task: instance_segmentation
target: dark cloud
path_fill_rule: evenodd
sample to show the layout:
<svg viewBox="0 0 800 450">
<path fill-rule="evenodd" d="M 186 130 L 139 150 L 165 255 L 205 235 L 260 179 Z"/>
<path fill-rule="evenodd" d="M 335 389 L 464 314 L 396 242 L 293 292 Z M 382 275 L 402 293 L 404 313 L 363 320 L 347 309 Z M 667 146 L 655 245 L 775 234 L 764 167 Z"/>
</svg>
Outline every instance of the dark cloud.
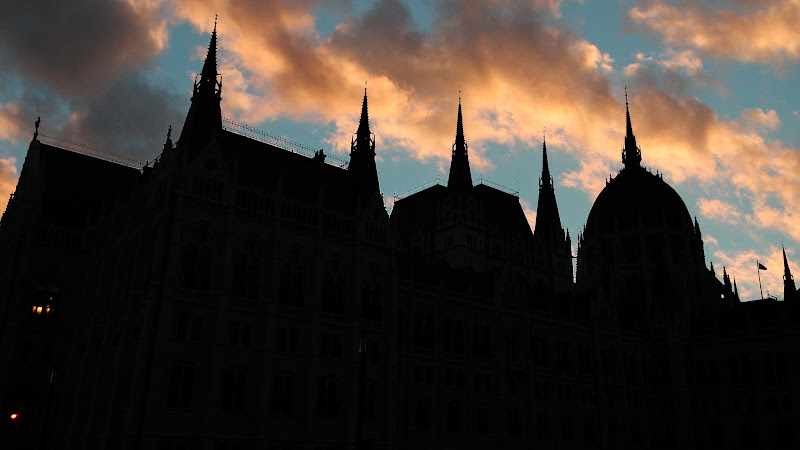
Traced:
<svg viewBox="0 0 800 450">
<path fill-rule="evenodd" d="M 102 91 L 116 81 L 122 73 L 133 70 L 146 63 L 163 48 L 166 41 L 166 22 L 159 16 L 158 6 L 152 2 L 78 0 L 63 1 L 35 0 L 23 1 L 1 0 L 0 9 L 5 19 L 0 30 L 0 53 L 6 69 L 16 70 L 22 76 L 51 87 L 60 94 Z"/>
<path fill-rule="evenodd" d="M 98 146 L 105 151 L 135 159 L 151 159 L 160 152 L 165 139 L 167 127 L 172 123 L 174 136 L 178 137 L 189 105 L 188 99 L 178 95 L 169 93 L 157 86 L 151 85 L 142 75 L 132 75 L 122 79 L 113 85 L 104 95 L 80 104 L 75 103 L 71 105 L 69 119 L 59 133 L 62 136 Z"/>
</svg>

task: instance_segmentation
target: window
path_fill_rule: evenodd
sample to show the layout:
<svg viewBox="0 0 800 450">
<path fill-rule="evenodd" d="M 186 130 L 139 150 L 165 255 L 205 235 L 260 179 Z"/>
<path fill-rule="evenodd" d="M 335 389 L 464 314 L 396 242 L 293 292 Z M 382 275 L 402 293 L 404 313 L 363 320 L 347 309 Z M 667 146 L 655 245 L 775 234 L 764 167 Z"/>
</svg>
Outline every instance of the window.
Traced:
<svg viewBox="0 0 800 450">
<path fill-rule="evenodd" d="M 273 383 L 271 407 L 271 411 L 273 414 L 290 415 L 292 411 L 293 376 L 286 374 L 280 374 L 274 376 Z"/>
<path fill-rule="evenodd" d="M 320 356 L 328 358 L 335 358 L 337 359 L 342 357 L 342 351 L 341 336 L 332 334 L 322 334 L 320 341 Z"/>
<path fill-rule="evenodd" d="M 209 278 L 211 274 L 212 257 L 210 248 L 202 245 L 199 249 L 195 244 L 188 244 L 184 246 L 181 264 L 181 287 L 185 289 L 190 289 L 203 291 L 207 291 L 209 287 Z"/>
<path fill-rule="evenodd" d="M 415 411 L 415 421 L 416 429 L 421 430 L 427 430 L 431 429 L 432 425 L 431 414 L 431 401 L 428 397 L 424 397 L 417 400 Z"/>
<path fill-rule="evenodd" d="M 461 419 L 462 409 L 459 401 L 455 400 L 448 401 L 447 410 L 447 418 L 446 423 L 447 431 L 452 432 L 461 432 Z"/>
<path fill-rule="evenodd" d="M 176 338 L 183 340 L 198 341 L 200 340 L 203 326 L 203 320 L 202 316 L 191 315 L 182 311 L 178 316 L 176 327 Z"/>
<path fill-rule="evenodd" d="M 167 386 L 167 394 L 165 404 L 166 408 L 187 408 L 191 407 L 194 370 L 193 364 L 185 363 L 177 363 L 170 371 Z"/>
<path fill-rule="evenodd" d="M 508 434 L 513 437 L 517 437 L 522 435 L 522 422 L 520 412 L 518 408 L 513 408 L 508 411 L 507 424 L 508 422 Z"/>
<path fill-rule="evenodd" d="M 320 380 L 318 385 L 317 394 L 316 413 L 320 417 L 332 418 L 338 416 L 339 411 L 339 407 L 337 399 L 337 385 L 335 380 L 329 376 Z"/>
<path fill-rule="evenodd" d="M 489 434 L 489 409 L 488 404 L 482 403 L 477 406 L 476 412 L 476 429 L 477 433 L 482 434 Z"/>
<path fill-rule="evenodd" d="M 229 345 L 249 348 L 251 346 L 252 324 L 238 321 L 232 321 L 229 327 L 228 334 Z"/>
<path fill-rule="evenodd" d="M 244 408 L 244 394 L 246 386 L 246 377 L 244 371 L 240 369 L 230 369 L 224 372 L 223 383 L 221 409 L 232 411 L 242 411 Z"/>
<path fill-rule="evenodd" d="M 234 258 L 234 267 L 232 285 L 232 296 L 251 299 L 258 299 L 260 292 L 260 281 L 261 261 L 259 257 L 260 248 L 255 241 L 251 240 L 241 244 L 239 251 Z"/>
<path fill-rule="evenodd" d="M 338 269 L 338 264 L 330 261 L 328 269 L 324 275 L 322 295 L 322 311 L 328 313 L 340 314 L 344 313 L 344 304 L 342 278 Z"/>
<path fill-rule="evenodd" d="M 298 353 L 299 330 L 296 328 L 288 328 L 282 327 L 277 330 L 276 343 L 276 350 L 281 353 Z"/>
<path fill-rule="evenodd" d="M 38 291 L 33 295 L 32 308 L 32 317 L 37 318 L 46 318 L 53 317 L 55 310 L 55 300 L 56 294 L 48 292 Z"/>
</svg>

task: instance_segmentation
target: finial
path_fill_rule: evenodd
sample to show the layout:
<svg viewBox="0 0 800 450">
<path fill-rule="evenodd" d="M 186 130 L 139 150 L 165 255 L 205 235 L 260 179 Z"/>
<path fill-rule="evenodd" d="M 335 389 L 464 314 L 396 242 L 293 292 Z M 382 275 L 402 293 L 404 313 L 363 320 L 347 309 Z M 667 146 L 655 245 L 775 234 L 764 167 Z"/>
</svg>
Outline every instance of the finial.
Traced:
<svg viewBox="0 0 800 450">
<path fill-rule="evenodd" d="M 171 136 L 172 128 L 171 123 L 168 128 L 167 137 L 168 142 L 171 138 Z"/>
<path fill-rule="evenodd" d="M 37 119 L 35 123 L 35 131 L 33 137 L 35 139 L 37 139 L 38 135 L 38 130 L 41 122 L 40 117 L 37 117 Z"/>
<path fill-rule="evenodd" d="M 627 86 L 624 87 L 625 92 L 626 108 L 628 105 L 628 99 L 627 90 Z"/>
<path fill-rule="evenodd" d="M 216 30 L 217 22 L 218 18 L 218 14 L 215 13 L 215 19 L 214 26 L 214 30 Z"/>
<path fill-rule="evenodd" d="M 459 105 L 461 104 L 461 88 L 459 85 L 458 97 Z"/>
</svg>

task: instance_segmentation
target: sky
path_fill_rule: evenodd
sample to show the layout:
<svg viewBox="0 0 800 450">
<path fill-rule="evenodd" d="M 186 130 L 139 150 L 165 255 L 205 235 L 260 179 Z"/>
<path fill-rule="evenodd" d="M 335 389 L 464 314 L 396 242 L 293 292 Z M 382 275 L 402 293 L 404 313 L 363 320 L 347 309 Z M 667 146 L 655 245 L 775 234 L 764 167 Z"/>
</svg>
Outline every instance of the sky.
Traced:
<svg viewBox="0 0 800 450">
<path fill-rule="evenodd" d="M 516 190 L 532 226 L 536 208 L 544 132 L 562 221 L 575 241 L 605 180 L 620 170 L 625 128 L 625 87 L 643 163 L 677 190 L 701 226 L 707 263 L 713 262 L 720 278 L 723 266 L 736 279 L 742 299 L 760 298 L 756 258 L 769 269 L 760 273 L 765 293 L 782 298 L 782 244 L 796 275 L 800 276 L 800 82 L 800 0 L 525 0 L 327 0 L 74 0 L 69 2 L 0 0 L 3 13 L 0 41 L 0 210 L 14 190 L 37 118 L 41 116 L 41 134 L 69 140 L 137 161 L 153 160 L 160 153 L 169 125 L 177 137 L 187 112 L 194 76 L 200 71 L 217 14 L 223 116 L 345 158 L 358 121 L 365 82 L 368 89 L 371 130 L 375 133 L 380 185 L 389 211 L 397 195 L 447 176 L 460 93 L 473 176 Z"/>
</svg>

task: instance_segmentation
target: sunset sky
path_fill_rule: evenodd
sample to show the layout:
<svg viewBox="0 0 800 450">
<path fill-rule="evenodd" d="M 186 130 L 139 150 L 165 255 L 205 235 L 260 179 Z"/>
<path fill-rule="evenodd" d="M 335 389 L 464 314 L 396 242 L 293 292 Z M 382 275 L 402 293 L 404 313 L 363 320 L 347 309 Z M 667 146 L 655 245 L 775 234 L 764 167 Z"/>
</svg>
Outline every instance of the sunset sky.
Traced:
<svg viewBox="0 0 800 450">
<path fill-rule="evenodd" d="M 644 165 L 663 174 L 701 223 L 707 263 L 712 260 L 719 276 L 726 265 L 744 299 L 759 298 L 756 258 L 770 269 L 761 273 L 765 292 L 782 298 L 782 242 L 796 276 L 800 276 L 800 9 L 799 0 L 610 1 L 388 0 L 375 1 L 147 0 L 105 1 L 0 0 L 4 18 L 0 33 L 0 203 L 2 210 L 17 180 L 37 116 L 41 116 L 41 131 L 143 161 L 157 157 L 171 123 L 175 140 L 188 110 L 192 81 L 201 68 L 217 13 L 223 116 L 344 157 L 357 126 L 365 80 L 368 84 L 371 129 L 376 135 L 380 184 L 389 210 L 396 195 L 447 174 L 460 88 L 472 174 L 518 191 L 530 221 L 535 215 L 544 128 L 562 221 L 575 240 L 604 181 L 621 168 L 620 151 L 625 130 L 625 85 L 628 89 L 631 117 Z"/>
</svg>

